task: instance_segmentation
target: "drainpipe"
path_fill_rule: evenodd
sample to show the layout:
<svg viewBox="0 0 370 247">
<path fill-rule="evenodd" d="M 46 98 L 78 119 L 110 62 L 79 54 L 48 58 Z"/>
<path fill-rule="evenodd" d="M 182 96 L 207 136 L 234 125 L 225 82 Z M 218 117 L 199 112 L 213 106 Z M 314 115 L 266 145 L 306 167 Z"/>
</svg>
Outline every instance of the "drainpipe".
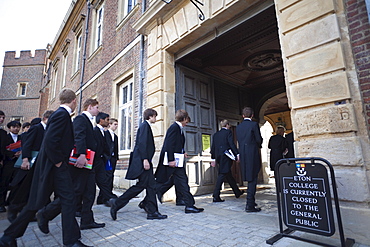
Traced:
<svg viewBox="0 0 370 247">
<path fill-rule="evenodd" d="M 87 9 L 88 7 L 87 14 L 86 22 L 85 35 L 84 41 L 83 56 L 83 60 L 81 66 L 80 86 L 79 91 L 80 89 L 80 97 L 79 101 L 78 114 L 81 114 L 82 102 L 82 89 L 84 82 L 84 77 L 85 67 L 86 57 L 87 43 L 89 30 L 88 32 L 88 26 L 90 15 L 91 5 L 90 0 L 87 0 Z"/>
<path fill-rule="evenodd" d="M 143 34 L 141 34 L 140 47 L 140 58 L 139 63 L 140 73 L 139 88 L 139 104 L 138 108 L 139 114 L 139 122 L 140 124 L 143 120 L 143 115 L 142 117 L 143 111 L 143 86 L 145 78 L 144 58 L 145 44 L 145 38 Z M 146 0 L 142 0 L 142 14 L 144 14 L 146 10 Z"/>
</svg>

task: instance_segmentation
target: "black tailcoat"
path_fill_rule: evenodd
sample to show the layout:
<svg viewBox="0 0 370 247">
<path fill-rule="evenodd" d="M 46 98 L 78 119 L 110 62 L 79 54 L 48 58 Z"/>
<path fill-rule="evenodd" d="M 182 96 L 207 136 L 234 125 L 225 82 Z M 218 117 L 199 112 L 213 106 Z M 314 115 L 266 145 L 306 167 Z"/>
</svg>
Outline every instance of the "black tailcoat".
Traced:
<svg viewBox="0 0 370 247">
<path fill-rule="evenodd" d="M 185 136 L 181 132 L 181 128 L 176 122 L 171 125 L 167 131 L 164 141 L 162 149 L 160 155 L 158 166 L 155 175 L 157 182 L 162 183 L 166 183 L 175 170 L 173 169 L 179 169 L 175 167 L 170 167 L 167 165 L 163 165 L 164 157 L 166 151 L 167 153 L 168 162 L 175 160 L 174 153 L 184 153 Z"/>
<path fill-rule="evenodd" d="M 126 179 L 132 180 L 136 179 L 143 173 L 144 169 L 143 164 L 143 159 L 147 159 L 152 167 L 152 159 L 154 155 L 155 151 L 155 147 L 154 140 L 151 127 L 147 121 L 143 121 L 145 122 L 141 123 L 137 132 L 136 141 L 131 160 L 126 176 Z"/>
<path fill-rule="evenodd" d="M 270 167 L 273 172 L 275 169 L 275 165 L 277 161 L 283 158 L 283 153 L 288 146 L 288 144 L 286 140 L 283 136 L 279 135 L 274 135 L 269 139 L 268 148 L 271 149 L 270 154 Z"/>
<path fill-rule="evenodd" d="M 30 199 L 28 202 L 28 209 L 33 210 L 37 210 L 43 207 L 49 200 L 50 196 L 54 189 L 53 186 L 53 177 L 51 172 L 55 165 L 61 162 L 68 164 L 69 157 L 74 143 L 73 126 L 68 111 L 61 107 L 52 114 L 48 120 L 47 127 L 44 134 L 44 138 L 40 150 L 35 166 L 35 170 L 30 193 Z"/>
<path fill-rule="evenodd" d="M 235 156 L 239 153 L 238 150 L 235 145 L 233 140 L 233 136 L 231 130 L 224 128 L 223 128 L 217 132 L 213 135 L 213 138 L 211 148 L 211 155 L 212 159 L 216 159 L 216 160 L 219 165 L 219 173 L 226 173 L 230 172 L 232 163 L 231 159 L 229 158 L 224 154 L 225 150 L 230 150 L 230 148 Z"/>
<path fill-rule="evenodd" d="M 259 123 L 246 119 L 237 126 L 236 130 L 237 138 L 239 145 L 240 159 L 240 163 L 243 181 L 252 181 L 257 177 L 261 167 L 261 157 L 259 151 L 261 147 L 263 141 L 258 124 Z"/>
</svg>

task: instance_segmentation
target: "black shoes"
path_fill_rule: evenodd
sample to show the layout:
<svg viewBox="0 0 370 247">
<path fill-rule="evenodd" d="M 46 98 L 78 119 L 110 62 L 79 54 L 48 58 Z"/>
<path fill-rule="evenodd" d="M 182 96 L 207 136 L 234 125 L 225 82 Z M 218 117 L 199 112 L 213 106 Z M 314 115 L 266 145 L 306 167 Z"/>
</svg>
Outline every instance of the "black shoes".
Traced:
<svg viewBox="0 0 370 247">
<path fill-rule="evenodd" d="M 0 213 L 5 212 L 7 211 L 5 207 L 6 206 L 0 206 Z"/>
<path fill-rule="evenodd" d="M 38 227 L 39 227 L 40 231 L 44 233 L 44 234 L 48 234 L 49 232 L 48 222 L 49 222 L 43 215 L 41 210 L 39 210 L 36 215 Z"/>
<path fill-rule="evenodd" d="M 66 245 L 63 246 L 67 247 L 92 247 L 94 246 L 90 246 L 83 244 L 79 239 L 78 241 L 72 244 Z"/>
<path fill-rule="evenodd" d="M 16 239 L 13 238 L 8 236 L 3 235 L 0 239 L 0 247 L 17 247 L 17 244 Z"/>
<path fill-rule="evenodd" d="M 144 210 L 145 212 L 149 214 L 147 209 L 146 208 L 144 201 L 141 201 L 138 205 L 139 208 Z"/>
<path fill-rule="evenodd" d="M 147 215 L 147 219 L 150 220 L 157 219 L 161 220 L 159 219 L 166 219 L 167 217 L 167 215 L 164 215 L 160 214 L 158 211 L 153 213 L 148 213 Z"/>
<path fill-rule="evenodd" d="M 81 230 L 92 229 L 97 228 L 101 228 L 105 227 L 105 223 L 99 223 L 93 222 L 93 223 L 85 225 L 81 225 L 80 228 Z"/>
<path fill-rule="evenodd" d="M 204 211 L 204 209 L 202 208 L 198 208 L 194 206 L 190 206 L 192 207 L 185 207 L 185 213 L 199 213 Z"/>
<path fill-rule="evenodd" d="M 178 200 L 180 201 L 176 201 L 176 206 L 185 206 L 185 201 L 183 200 Z"/>
<path fill-rule="evenodd" d="M 110 205 L 111 205 L 110 210 L 110 214 L 112 219 L 115 220 L 117 219 L 117 214 L 118 208 L 116 204 L 116 200 L 115 198 L 111 198 L 109 201 Z"/>
<path fill-rule="evenodd" d="M 217 198 L 213 197 L 213 202 L 223 202 L 226 200 L 224 200 L 219 197 Z"/>
<path fill-rule="evenodd" d="M 254 206 L 255 207 L 250 206 L 246 206 L 245 211 L 249 213 L 250 212 L 260 212 L 261 210 L 261 208 L 257 208 Z"/>
<path fill-rule="evenodd" d="M 240 190 L 240 194 L 236 195 L 235 194 L 236 198 L 238 198 L 246 192 L 244 190 Z"/>
</svg>

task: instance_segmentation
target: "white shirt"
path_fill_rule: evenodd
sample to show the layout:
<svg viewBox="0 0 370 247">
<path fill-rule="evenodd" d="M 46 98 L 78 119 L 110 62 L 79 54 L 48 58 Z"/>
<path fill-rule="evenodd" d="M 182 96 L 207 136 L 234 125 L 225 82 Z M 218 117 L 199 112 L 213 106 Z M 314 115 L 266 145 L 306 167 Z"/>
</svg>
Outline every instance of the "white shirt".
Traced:
<svg viewBox="0 0 370 247">
<path fill-rule="evenodd" d="M 250 118 L 244 118 L 244 120 L 248 120 L 252 121 L 252 119 Z"/>
<path fill-rule="evenodd" d="M 104 133 L 104 127 L 103 127 L 99 124 L 97 124 L 97 126 L 100 130 L 103 136 L 105 136 Z"/>
<path fill-rule="evenodd" d="M 174 121 L 180 126 L 181 133 L 183 133 L 183 128 L 182 124 L 178 121 Z"/>
<path fill-rule="evenodd" d="M 87 111 L 83 111 L 82 113 L 86 115 L 89 119 L 93 127 L 94 125 L 93 120 L 94 122 L 94 116 L 90 115 L 92 114 Z"/>
<path fill-rule="evenodd" d="M 46 124 L 42 121 L 41 122 L 42 125 L 45 131 L 46 128 Z"/>
<path fill-rule="evenodd" d="M 16 134 L 12 134 L 14 133 L 9 132 L 15 144 L 16 141 L 17 143 L 18 135 Z"/>
<path fill-rule="evenodd" d="M 114 132 L 110 129 L 108 129 L 109 132 L 111 136 L 113 143 L 114 141 Z"/>
<path fill-rule="evenodd" d="M 68 106 L 63 104 L 59 106 L 62 107 L 67 110 L 69 114 L 72 114 L 72 109 Z"/>
</svg>

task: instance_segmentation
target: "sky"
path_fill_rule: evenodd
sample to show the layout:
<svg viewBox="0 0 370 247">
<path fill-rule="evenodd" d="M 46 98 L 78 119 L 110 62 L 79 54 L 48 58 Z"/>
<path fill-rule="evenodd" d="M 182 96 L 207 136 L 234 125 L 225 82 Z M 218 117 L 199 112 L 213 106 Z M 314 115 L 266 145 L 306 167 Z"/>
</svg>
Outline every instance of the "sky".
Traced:
<svg viewBox="0 0 370 247">
<path fill-rule="evenodd" d="M 6 51 L 15 51 L 28 50 L 45 49 L 48 43 L 52 43 L 56 35 L 71 4 L 72 0 L 0 0 L 0 66 L 0 79 L 2 75 L 4 58 Z"/>
</svg>

